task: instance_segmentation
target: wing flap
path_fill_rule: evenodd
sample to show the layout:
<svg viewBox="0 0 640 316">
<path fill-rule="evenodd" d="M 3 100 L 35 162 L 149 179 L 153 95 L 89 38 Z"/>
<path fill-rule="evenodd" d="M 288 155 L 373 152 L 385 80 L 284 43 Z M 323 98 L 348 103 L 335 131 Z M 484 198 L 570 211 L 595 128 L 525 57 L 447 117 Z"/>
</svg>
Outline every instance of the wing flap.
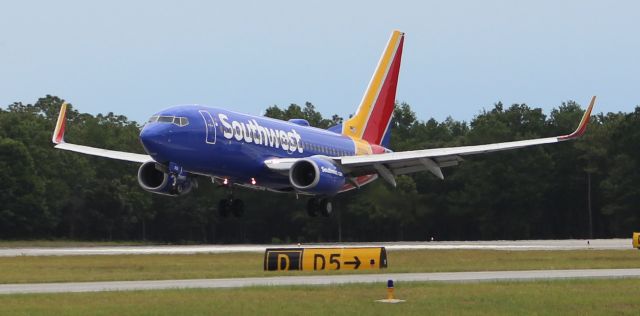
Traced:
<svg viewBox="0 0 640 316">
<path fill-rule="evenodd" d="M 341 164 L 348 167 L 354 167 L 378 163 L 399 164 L 421 158 L 435 158 L 439 161 L 438 157 L 444 160 L 452 160 L 451 156 L 461 156 L 499 151 L 519 148 L 543 144 L 555 143 L 559 141 L 556 137 L 500 143 L 482 145 L 455 147 L 430 149 L 409 151 L 388 153 L 362 156 L 348 156 L 340 158 Z"/>
</svg>

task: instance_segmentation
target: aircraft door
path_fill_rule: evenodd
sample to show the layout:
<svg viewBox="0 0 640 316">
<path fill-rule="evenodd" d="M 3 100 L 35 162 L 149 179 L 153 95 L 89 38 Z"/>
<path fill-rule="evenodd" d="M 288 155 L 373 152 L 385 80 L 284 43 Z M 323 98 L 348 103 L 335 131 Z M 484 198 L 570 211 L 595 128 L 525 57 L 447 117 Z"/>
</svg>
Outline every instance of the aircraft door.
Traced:
<svg viewBox="0 0 640 316">
<path fill-rule="evenodd" d="M 200 110 L 199 112 L 201 116 L 202 116 L 205 123 L 205 142 L 208 144 L 215 144 L 216 142 L 216 125 L 211 115 L 208 111 L 204 110 Z"/>
</svg>

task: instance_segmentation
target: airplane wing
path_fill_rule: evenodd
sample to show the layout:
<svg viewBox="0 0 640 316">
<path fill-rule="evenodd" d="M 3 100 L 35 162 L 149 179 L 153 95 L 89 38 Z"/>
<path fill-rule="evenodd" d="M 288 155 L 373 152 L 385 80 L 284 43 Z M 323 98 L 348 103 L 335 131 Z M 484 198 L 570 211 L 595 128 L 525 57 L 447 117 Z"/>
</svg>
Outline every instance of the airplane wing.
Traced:
<svg viewBox="0 0 640 316">
<path fill-rule="evenodd" d="M 148 155 L 117 151 L 103 149 L 67 143 L 64 140 L 64 136 L 66 125 L 66 112 L 67 104 L 65 101 L 61 107 L 54 132 L 52 137 L 52 141 L 55 145 L 55 148 L 60 149 L 77 152 L 85 154 L 121 160 L 142 163 L 154 160 Z"/>
<path fill-rule="evenodd" d="M 350 177 L 355 177 L 368 174 L 378 174 L 389 183 L 395 186 L 395 176 L 422 171 L 429 171 L 440 179 L 444 178 L 441 168 L 456 165 L 463 160 L 463 156 L 515 149 L 524 147 L 561 142 L 578 138 L 584 134 L 592 112 L 596 97 L 594 96 L 591 101 L 581 120 L 577 129 L 572 134 L 552 137 L 515 141 L 480 145 L 417 150 L 379 154 L 354 156 L 330 157 L 342 167 L 345 174 Z M 296 159 L 274 159 L 265 161 L 265 165 L 270 169 L 282 173 L 287 172 Z"/>
<path fill-rule="evenodd" d="M 481 145 L 441 148 L 388 153 L 374 155 L 341 157 L 336 160 L 344 168 L 344 172 L 353 175 L 372 173 L 377 173 L 393 185 L 395 185 L 394 176 L 421 171 L 429 171 L 441 179 L 444 179 L 441 168 L 456 165 L 461 161 L 463 156 L 515 149 L 524 147 L 561 142 L 578 138 L 584 134 L 592 112 L 596 97 L 594 95 L 576 130 L 572 134 L 552 137 L 497 143 Z"/>
</svg>

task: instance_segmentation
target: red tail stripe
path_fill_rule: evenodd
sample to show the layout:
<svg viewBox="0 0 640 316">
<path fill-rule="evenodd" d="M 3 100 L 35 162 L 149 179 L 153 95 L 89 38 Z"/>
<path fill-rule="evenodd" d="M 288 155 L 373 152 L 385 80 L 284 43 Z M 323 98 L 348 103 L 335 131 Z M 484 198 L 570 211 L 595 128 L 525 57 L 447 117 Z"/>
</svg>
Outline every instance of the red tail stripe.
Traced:
<svg viewBox="0 0 640 316">
<path fill-rule="evenodd" d="M 63 121 L 61 122 L 61 126 L 56 136 L 56 143 L 60 143 L 64 141 L 63 140 L 65 132 L 66 124 L 66 119 L 65 121 L 63 116 Z"/>
</svg>

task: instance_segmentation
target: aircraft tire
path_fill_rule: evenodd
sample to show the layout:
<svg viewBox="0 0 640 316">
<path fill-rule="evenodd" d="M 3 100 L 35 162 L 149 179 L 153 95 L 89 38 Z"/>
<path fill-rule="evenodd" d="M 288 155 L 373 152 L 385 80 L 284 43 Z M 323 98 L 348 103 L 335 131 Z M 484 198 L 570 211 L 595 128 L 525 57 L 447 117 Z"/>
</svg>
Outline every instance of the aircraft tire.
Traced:
<svg viewBox="0 0 640 316">
<path fill-rule="evenodd" d="M 321 215 L 325 217 L 330 217 L 332 213 L 333 209 L 332 203 L 330 199 L 326 198 L 325 198 L 321 200 L 319 204 L 319 210 Z"/>
</svg>

